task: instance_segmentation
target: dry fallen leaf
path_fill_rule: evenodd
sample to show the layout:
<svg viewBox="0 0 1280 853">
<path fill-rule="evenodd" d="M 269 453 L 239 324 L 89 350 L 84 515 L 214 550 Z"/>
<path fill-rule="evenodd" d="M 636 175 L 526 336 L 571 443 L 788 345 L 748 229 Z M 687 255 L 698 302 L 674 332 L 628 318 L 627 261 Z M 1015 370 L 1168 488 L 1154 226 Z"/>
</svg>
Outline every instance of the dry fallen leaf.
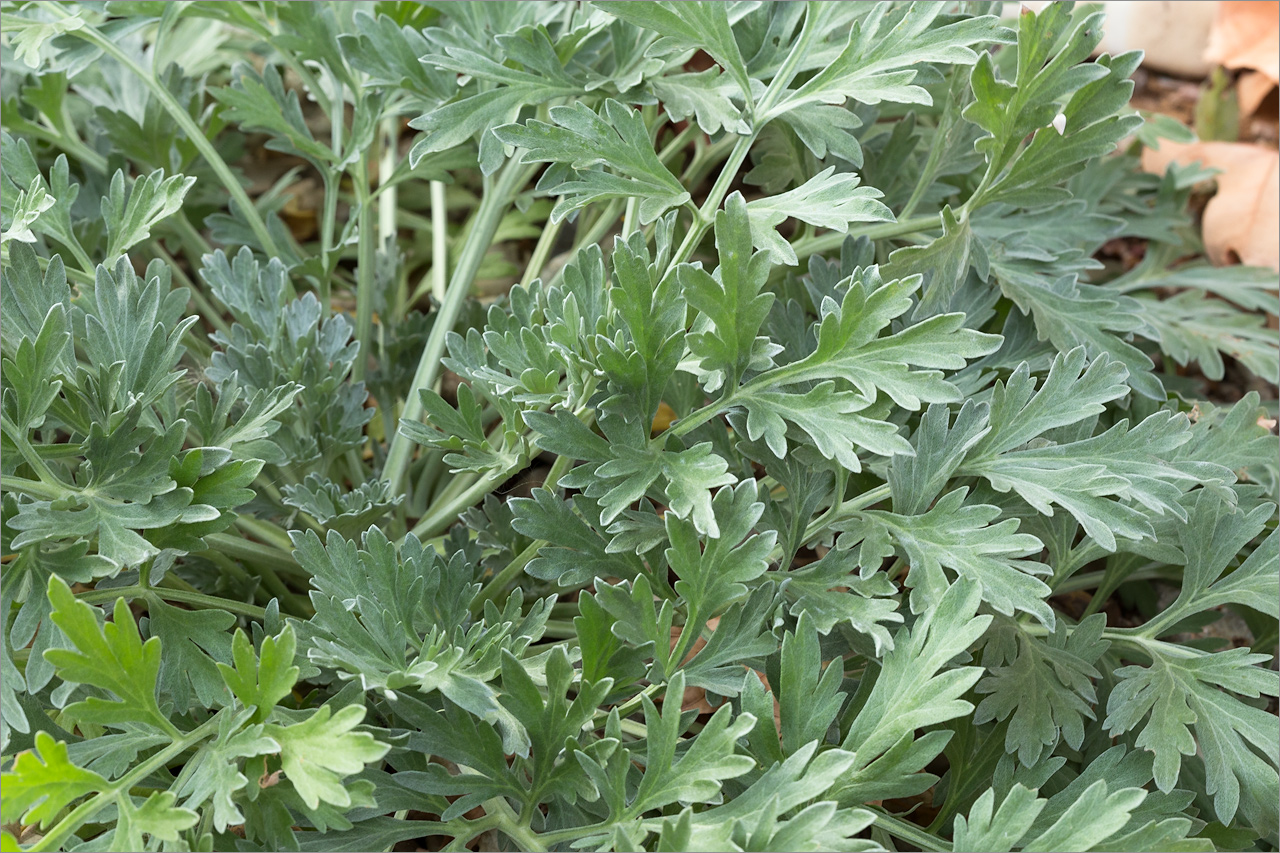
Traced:
<svg viewBox="0 0 1280 853">
<path fill-rule="evenodd" d="M 1223 0 L 1220 4 L 1205 53 L 1205 58 L 1232 69 L 1247 68 L 1254 69 L 1268 76 L 1274 86 L 1280 79 L 1280 0 Z"/>
<path fill-rule="evenodd" d="M 1276 82 L 1262 72 L 1254 71 L 1246 71 L 1241 74 L 1238 80 L 1236 89 L 1240 111 L 1244 115 L 1251 115 L 1258 112 L 1266 98 L 1276 87 Z"/>
<path fill-rule="evenodd" d="M 1205 209 L 1203 220 L 1204 239 L 1208 255 L 1216 265 L 1234 264 L 1236 257 L 1242 263 L 1280 269 L 1280 155 L 1276 151 L 1245 143 L 1205 142 L 1181 145 L 1163 141 L 1159 150 L 1146 149 L 1141 162 L 1145 171 L 1163 174 L 1170 163 L 1188 164 L 1196 161 L 1222 171 L 1217 177 L 1218 190 Z"/>
</svg>

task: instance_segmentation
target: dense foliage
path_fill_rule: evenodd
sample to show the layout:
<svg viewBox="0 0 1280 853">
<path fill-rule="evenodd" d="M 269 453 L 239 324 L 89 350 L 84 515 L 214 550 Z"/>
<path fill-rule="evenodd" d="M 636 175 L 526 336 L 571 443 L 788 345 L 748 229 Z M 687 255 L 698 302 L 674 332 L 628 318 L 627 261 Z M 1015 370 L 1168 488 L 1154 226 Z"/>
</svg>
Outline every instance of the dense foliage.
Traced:
<svg viewBox="0 0 1280 853">
<path fill-rule="evenodd" d="M 1000 19 L 998 3 L 13 3 L 3 3 L 3 849 L 386 850 L 398 844 L 524 850 L 1275 850 L 1277 843 L 1277 531 L 1277 444 L 1257 392 L 1226 406 L 1205 401 L 1206 381 L 1253 375 L 1264 390 L 1278 381 L 1274 272 L 1206 265 L 1188 206 L 1201 169 L 1142 174 L 1136 155 L 1179 128 L 1128 108 L 1138 54 L 1089 58 L 1101 37 L 1101 14 L 1061 3 Z M 1228 614 L 1248 626 L 1233 646 L 1203 629 Z M 1137 265 L 1106 262 L 1115 240 L 1146 247 Z"/>
</svg>

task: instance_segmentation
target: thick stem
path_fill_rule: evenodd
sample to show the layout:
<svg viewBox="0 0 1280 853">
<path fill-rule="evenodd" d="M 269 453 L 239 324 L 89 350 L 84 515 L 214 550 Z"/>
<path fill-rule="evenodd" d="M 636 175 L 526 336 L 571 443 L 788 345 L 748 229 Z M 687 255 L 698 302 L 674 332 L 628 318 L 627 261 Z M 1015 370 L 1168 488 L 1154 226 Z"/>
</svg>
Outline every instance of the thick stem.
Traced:
<svg viewBox="0 0 1280 853">
<path fill-rule="evenodd" d="M 518 849 L 527 853 L 545 853 L 547 848 L 527 824 L 523 823 L 502 796 L 488 801 L 484 804 L 485 813 L 497 819 L 496 828 L 518 845 Z"/>
<path fill-rule="evenodd" d="M 522 467 L 520 460 L 516 460 L 509 466 L 489 472 L 460 494 L 437 505 L 412 528 L 411 534 L 419 538 L 428 538 L 446 529 L 457 517 L 459 513 L 478 502 L 494 488 L 509 478 Z"/>
<path fill-rule="evenodd" d="M 927 853 L 940 853 L 951 848 L 944 840 L 934 836 L 921 827 L 898 818 L 877 807 L 868 807 L 875 815 L 875 825 L 890 834 L 905 841 Z"/>
<path fill-rule="evenodd" d="M 447 294 L 448 276 L 448 250 L 447 227 L 448 220 L 446 187 L 443 181 L 430 181 L 431 214 L 432 260 L 431 276 L 432 292 L 438 303 L 443 304 Z"/>
<path fill-rule="evenodd" d="M 282 571 L 299 578 L 310 576 L 294 560 L 291 554 L 267 545 L 224 533 L 207 534 L 204 538 L 209 545 L 227 556 L 259 566 L 266 566 L 276 571 Z"/>
<path fill-rule="evenodd" d="M 26 430 L 18 430 L 16 426 L 8 417 L 0 416 L 0 424 L 5 432 L 17 447 L 24 460 L 34 470 L 49 496 L 44 499 L 55 500 L 69 492 L 70 488 L 53 474 L 45 462 L 39 456 L 28 440 Z M 23 482 L 18 478 L 11 478 L 16 482 Z M 10 483 L 10 478 L 5 478 L 5 484 Z"/>
<path fill-rule="evenodd" d="M 534 280 L 538 279 L 553 249 L 565 220 L 553 223 L 549 220 L 545 225 L 519 284 L 522 287 L 529 287 Z"/>
<path fill-rule="evenodd" d="M 423 411 L 419 394 L 421 390 L 432 387 L 439 372 L 447 336 L 456 321 L 477 271 L 516 190 L 525 183 L 535 167 L 523 166 L 514 157 L 502 167 L 497 181 L 487 187 L 473 220 L 465 243 L 458 257 L 445 298 L 441 304 L 406 399 L 402 419 L 419 419 Z M 403 487 L 413 443 L 398 430 L 392 437 L 383 473 L 390 483 L 392 494 L 399 494 Z"/>
<path fill-rule="evenodd" d="M 375 236 L 373 218 L 369 196 L 367 164 L 362 160 L 355 176 L 357 183 L 356 191 L 359 208 L 357 216 L 358 241 L 357 250 L 356 337 L 359 349 L 352 371 L 352 381 L 357 383 L 363 381 L 371 351 L 373 302 L 376 284 L 375 267 Z"/>
<path fill-rule="evenodd" d="M 121 597 L 134 598 L 150 594 L 162 599 L 206 609 L 219 609 L 260 620 L 265 619 L 265 609 L 248 603 L 185 590 L 153 587 L 144 590 L 139 584 L 129 586 L 90 590 L 77 595 L 78 599 L 90 604 L 96 604 L 109 602 Z"/>
</svg>

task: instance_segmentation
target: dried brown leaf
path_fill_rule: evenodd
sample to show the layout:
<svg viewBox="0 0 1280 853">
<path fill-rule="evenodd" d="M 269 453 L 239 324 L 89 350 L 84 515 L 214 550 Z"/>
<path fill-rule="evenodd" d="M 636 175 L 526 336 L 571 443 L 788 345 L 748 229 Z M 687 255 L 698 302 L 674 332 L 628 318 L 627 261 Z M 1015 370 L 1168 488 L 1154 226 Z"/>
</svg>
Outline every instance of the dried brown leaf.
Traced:
<svg viewBox="0 0 1280 853">
<path fill-rule="evenodd" d="M 1165 141 L 1158 150 L 1144 150 L 1142 164 L 1146 171 L 1162 174 L 1171 163 L 1187 164 L 1197 162 L 1222 171 L 1217 177 L 1218 190 L 1205 209 L 1203 221 L 1204 240 L 1208 255 L 1216 265 L 1232 264 L 1237 258 L 1243 263 L 1280 269 L 1280 155 L 1276 151 L 1245 143 L 1207 142 L 1179 145 Z"/>
<path fill-rule="evenodd" d="M 1273 85 L 1280 81 L 1280 0 L 1224 0 L 1219 3 L 1217 16 L 1211 30 L 1205 58 L 1233 69 L 1248 68 L 1267 75 Z"/>
</svg>

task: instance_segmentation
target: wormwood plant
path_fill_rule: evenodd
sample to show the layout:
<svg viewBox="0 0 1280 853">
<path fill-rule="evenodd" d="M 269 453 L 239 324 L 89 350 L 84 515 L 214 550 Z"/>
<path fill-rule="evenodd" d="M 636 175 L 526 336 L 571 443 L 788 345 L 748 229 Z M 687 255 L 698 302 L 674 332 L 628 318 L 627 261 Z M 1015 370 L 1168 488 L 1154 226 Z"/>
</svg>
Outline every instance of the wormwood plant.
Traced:
<svg viewBox="0 0 1280 853">
<path fill-rule="evenodd" d="M 1132 851 L 1276 849 L 1277 793 L 1277 447 L 1256 392 L 1228 406 L 1205 401 L 1206 380 L 1277 382 L 1274 273 L 1206 265 L 1187 206 L 1200 169 L 1143 175 L 1136 154 L 1175 129 L 1127 107 L 1138 54 L 1089 58 L 1101 35 L 1101 14 L 1061 3 L 1001 20 L 997 3 L 33 3 L 3 3 L 3 850 L 387 850 L 402 842 L 434 849 Z M 1233 648 L 1201 631 L 1229 612 L 1248 625 Z M 1127 269 L 1099 250 L 1117 238 L 1146 249 Z"/>
</svg>

